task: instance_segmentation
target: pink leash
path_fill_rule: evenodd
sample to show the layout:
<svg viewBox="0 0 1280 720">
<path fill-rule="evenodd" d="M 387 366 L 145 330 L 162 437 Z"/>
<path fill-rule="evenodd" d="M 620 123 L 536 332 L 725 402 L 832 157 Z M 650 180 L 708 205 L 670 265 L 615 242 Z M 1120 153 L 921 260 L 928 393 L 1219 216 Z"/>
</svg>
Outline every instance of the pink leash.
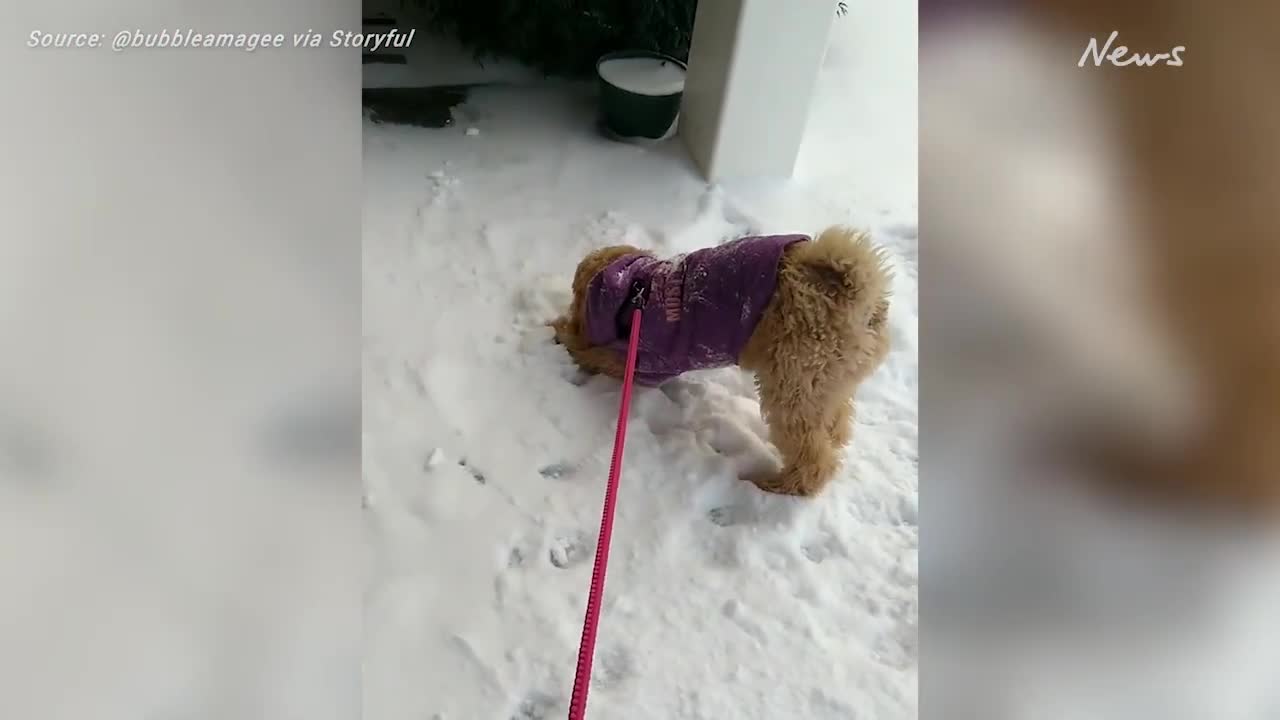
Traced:
<svg viewBox="0 0 1280 720">
<path fill-rule="evenodd" d="M 638 344 L 645 287 L 634 287 L 630 303 L 633 308 L 630 326 L 630 335 L 622 389 L 620 407 L 610 471 L 608 479 L 594 564 L 568 717 L 571 720 L 584 720 L 605 581 L 619 480 L 638 350 Z"/>
</svg>

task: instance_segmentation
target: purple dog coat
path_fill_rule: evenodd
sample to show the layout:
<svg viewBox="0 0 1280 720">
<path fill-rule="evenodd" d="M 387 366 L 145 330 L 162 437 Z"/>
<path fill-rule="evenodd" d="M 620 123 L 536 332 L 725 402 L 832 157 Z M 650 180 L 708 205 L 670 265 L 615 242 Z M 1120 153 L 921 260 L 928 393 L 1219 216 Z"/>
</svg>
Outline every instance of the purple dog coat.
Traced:
<svg viewBox="0 0 1280 720">
<path fill-rule="evenodd" d="M 700 250 L 669 260 L 660 260 L 643 253 L 628 254 L 612 262 L 591 279 L 584 308 L 586 340 L 592 345 L 609 347 L 625 358 L 628 340 L 619 334 L 619 316 L 628 301 L 633 282 L 647 283 L 647 300 L 642 317 L 635 379 L 642 385 L 655 386 L 687 371 L 728 366 L 735 363 L 759 321 L 776 288 L 778 269 L 784 250 L 792 244 L 810 239 L 803 235 L 745 237 L 716 247 Z"/>
</svg>

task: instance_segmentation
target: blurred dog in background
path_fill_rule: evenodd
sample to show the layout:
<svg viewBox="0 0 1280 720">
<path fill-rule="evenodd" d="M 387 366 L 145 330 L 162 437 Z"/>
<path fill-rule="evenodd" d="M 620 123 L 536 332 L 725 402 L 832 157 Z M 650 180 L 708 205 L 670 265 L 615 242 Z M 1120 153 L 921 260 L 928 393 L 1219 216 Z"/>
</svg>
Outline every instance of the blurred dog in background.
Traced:
<svg viewBox="0 0 1280 720">
<path fill-rule="evenodd" d="M 1036 5 L 1036 19 L 1059 33 L 1106 36 L 1108 29 L 1121 30 L 1119 40 L 1134 50 L 1158 51 L 1181 45 L 1188 49 L 1183 67 L 1085 67 L 1104 103 L 1117 138 L 1118 159 L 1131 185 L 1137 254 L 1148 270 L 1151 298 L 1177 351 L 1184 356 L 1198 399 L 1198 429 L 1173 448 L 1154 452 L 1138 443 L 1091 438 L 1080 446 L 1111 481 L 1152 500 L 1174 499 L 1206 509 L 1210 505 L 1271 514 L 1280 513 L 1280 218 L 1274 206 L 1280 195 L 1280 95 L 1274 91 L 1274 73 L 1280 66 L 1280 43 L 1275 42 L 1274 29 L 1280 26 L 1280 7 L 1270 2 L 1233 3 L 1231 10 L 1192 0 L 1110 2 L 1053 0 Z"/>
<path fill-rule="evenodd" d="M 1273 531 L 1280 506 L 1280 217 L 1271 206 L 1280 195 L 1280 95 L 1274 91 L 1280 48 L 1274 38 L 1280 7 L 1262 2 L 1052 0 L 1034 3 L 922 1 L 921 50 L 922 342 L 921 601 L 932 667 L 921 688 L 922 707 L 946 707 L 947 718 L 1206 718 L 1244 720 L 1280 717 L 1272 669 L 1280 664 L 1280 625 L 1274 612 L 1280 581 Z M 1182 66 L 1079 62 L 1092 40 L 1103 46 L 1114 31 L 1119 61 L 1183 46 Z"/>
</svg>

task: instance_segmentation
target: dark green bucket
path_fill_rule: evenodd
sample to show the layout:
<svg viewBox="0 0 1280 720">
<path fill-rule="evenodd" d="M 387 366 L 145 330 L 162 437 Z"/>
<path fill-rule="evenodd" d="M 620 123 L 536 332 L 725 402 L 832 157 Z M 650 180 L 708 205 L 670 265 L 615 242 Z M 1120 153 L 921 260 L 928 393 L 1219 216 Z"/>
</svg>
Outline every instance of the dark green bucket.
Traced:
<svg viewBox="0 0 1280 720">
<path fill-rule="evenodd" d="M 600 125 L 603 132 L 612 138 L 625 141 L 654 141 L 664 139 L 672 130 L 678 116 L 683 92 L 683 76 L 687 69 L 686 64 L 668 55 L 646 51 L 620 51 L 601 56 L 596 66 L 600 89 Z M 654 81 L 646 87 L 642 77 L 638 84 L 630 82 L 615 84 L 619 79 L 618 73 L 602 72 L 600 68 L 611 60 L 646 59 L 660 61 L 655 71 L 668 65 L 678 68 L 678 72 L 655 74 Z M 677 88 L 673 78 L 678 74 L 680 78 Z M 662 75 L 669 75 L 668 82 L 663 82 Z M 608 74 L 614 79 L 605 79 Z"/>
</svg>

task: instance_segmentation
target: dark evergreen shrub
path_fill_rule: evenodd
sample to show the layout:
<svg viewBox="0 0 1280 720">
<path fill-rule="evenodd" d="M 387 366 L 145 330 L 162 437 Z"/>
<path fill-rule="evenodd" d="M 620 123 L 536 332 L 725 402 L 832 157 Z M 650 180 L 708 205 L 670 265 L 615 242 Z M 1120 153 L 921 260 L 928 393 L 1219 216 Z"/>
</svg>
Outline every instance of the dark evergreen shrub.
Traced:
<svg viewBox="0 0 1280 720">
<path fill-rule="evenodd" d="M 455 37 L 476 53 L 478 59 L 505 57 L 515 59 L 554 75 L 588 76 L 593 73 L 596 60 L 604 53 L 624 49 L 641 49 L 662 52 L 686 61 L 697 0 L 418 0 L 427 9 L 429 29 Z"/>
<path fill-rule="evenodd" d="M 596 60 L 605 53 L 628 49 L 653 50 L 687 60 L 697 0 L 409 0 L 427 9 L 429 30 L 453 36 L 475 52 L 478 60 L 496 57 L 512 58 L 550 74 L 587 77 L 593 73 Z M 836 11 L 842 14 L 847 10 L 846 3 L 838 2 Z"/>
</svg>

